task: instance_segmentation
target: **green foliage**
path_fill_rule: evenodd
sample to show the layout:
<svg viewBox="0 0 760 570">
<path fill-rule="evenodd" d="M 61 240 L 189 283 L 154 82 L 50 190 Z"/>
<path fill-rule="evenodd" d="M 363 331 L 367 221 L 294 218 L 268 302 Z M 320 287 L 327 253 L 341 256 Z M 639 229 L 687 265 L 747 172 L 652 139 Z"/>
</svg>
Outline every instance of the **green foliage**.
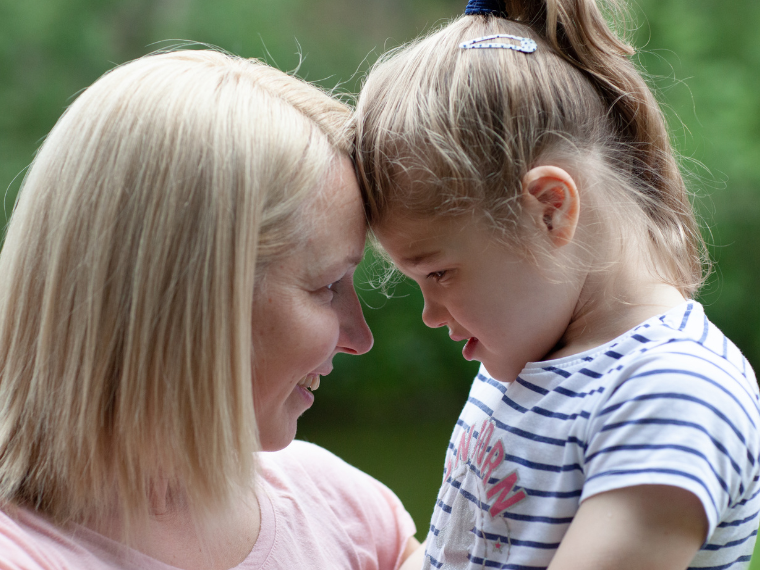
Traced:
<svg viewBox="0 0 760 570">
<path fill-rule="evenodd" d="M 684 158 L 684 165 L 690 173 L 690 187 L 696 195 L 695 202 L 702 217 L 711 256 L 715 263 L 715 271 L 700 297 L 710 318 L 734 341 L 756 368 L 760 365 L 760 307 L 754 298 L 757 280 L 760 276 L 760 255 L 756 247 L 760 233 L 757 224 L 760 214 L 760 110 L 757 97 L 760 86 L 760 48 L 754 38 L 760 17 L 760 4 L 748 1 L 720 4 L 703 0 L 676 0 L 665 2 L 647 1 L 642 3 L 642 23 L 637 35 L 639 45 L 646 45 L 641 61 L 658 89 L 672 128 L 674 142 Z"/>
<path fill-rule="evenodd" d="M 325 86 L 352 93 L 359 89 L 361 75 L 378 54 L 460 13 L 465 0 L 380 0 L 359 3 L 348 0 L 277 0 L 67 0 L 0 0 L 0 182 L 6 186 L 4 209 L 10 213 L 24 168 L 32 160 L 34 151 L 76 93 L 116 64 L 184 40 L 206 42 L 246 57 L 257 57 Z M 706 0 L 641 0 L 635 8 L 639 23 L 633 34 L 636 46 L 645 46 L 640 58 L 665 104 L 675 143 L 683 155 L 717 268 L 702 298 L 710 317 L 730 336 L 756 366 L 760 365 L 760 305 L 754 298 L 760 273 L 760 107 L 757 96 L 760 91 L 760 44 L 755 39 L 760 3 L 747 0 L 720 3 Z M 453 425 L 477 366 L 464 361 L 444 331 L 427 331 L 420 321 L 422 301 L 416 288 L 402 282 L 390 300 L 360 282 L 368 319 L 376 338 L 374 351 L 360 358 L 336 357 L 336 372 L 322 383 L 315 408 L 302 419 L 302 435 L 325 443 L 385 479 L 409 502 L 421 492 L 431 508 L 449 429 L 439 428 L 431 436 L 425 425 Z M 403 478 L 426 480 L 427 492 L 404 486 L 392 473 L 404 473 Z M 382 465 L 397 465 L 406 452 L 418 471 L 395 471 Z M 425 507 L 418 507 L 417 522 L 422 534 L 427 524 Z M 375 431 L 382 425 L 394 426 L 382 436 Z M 438 454 L 418 451 L 437 446 Z M 381 446 L 389 447 L 386 455 L 378 455 Z M 0 210 L 0 227 L 6 222 Z"/>
<path fill-rule="evenodd" d="M 215 45 L 242 56 L 261 58 L 284 70 L 299 69 L 298 75 L 332 88 L 340 84 L 350 91 L 357 90 L 360 75 L 356 72 L 392 43 L 410 38 L 437 19 L 457 13 L 452 2 L 406 2 L 387 0 L 373 3 L 359 13 L 349 0 L 333 0 L 329 2 L 224 0 L 205 2 L 201 0 L 73 0 L 64 3 L 56 0 L 0 0 L 0 172 L 2 184 L 11 186 L 5 197 L 6 213 L 11 208 L 21 180 L 12 181 L 31 161 L 35 149 L 76 94 L 113 66 L 153 51 L 190 40 Z"/>
<path fill-rule="evenodd" d="M 381 51 L 409 39 L 459 13 L 463 2 L 451 0 L 380 0 L 360 6 L 348 0 L 303 1 L 191 0 L 78 0 L 62 3 L 54 0 L 0 1 L 0 180 L 5 185 L 4 212 L 10 212 L 24 170 L 37 146 L 77 93 L 114 65 L 184 40 L 205 42 L 247 57 L 258 57 L 328 87 L 354 93 L 359 87 L 362 74 Z M 635 44 L 645 47 L 640 57 L 667 108 L 676 143 L 689 170 L 717 270 L 702 298 L 712 319 L 720 325 L 754 363 L 760 363 L 760 307 L 752 297 L 760 270 L 757 250 L 760 176 L 760 109 L 756 95 L 760 90 L 760 45 L 754 40 L 755 25 L 760 19 L 760 4 L 746 0 L 723 4 L 701 0 L 643 1 L 636 11 Z M 375 399 L 381 393 L 424 392 L 429 385 L 446 391 L 473 371 L 459 362 L 444 335 L 423 331 L 411 314 L 420 310 L 419 294 L 402 286 L 399 294 L 409 296 L 385 301 L 366 294 L 371 307 L 383 306 L 383 311 L 367 309 L 377 340 L 374 352 L 356 361 L 340 359 L 344 372 L 336 382 L 335 392 L 360 393 Z"/>
</svg>

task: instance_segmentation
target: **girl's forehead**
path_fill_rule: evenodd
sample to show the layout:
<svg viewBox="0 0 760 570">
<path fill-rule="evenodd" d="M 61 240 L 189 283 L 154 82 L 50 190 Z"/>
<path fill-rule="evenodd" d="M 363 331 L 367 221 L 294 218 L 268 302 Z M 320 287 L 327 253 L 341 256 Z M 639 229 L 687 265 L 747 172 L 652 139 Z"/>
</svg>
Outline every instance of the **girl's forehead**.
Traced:
<svg viewBox="0 0 760 570">
<path fill-rule="evenodd" d="M 481 226 L 472 214 L 454 216 L 450 215 L 412 215 L 400 212 L 393 212 L 384 218 L 382 222 L 373 226 L 373 231 L 381 241 L 385 238 L 400 239 L 406 239 L 410 241 L 436 241 L 452 239 L 465 232 L 471 231 Z"/>
<path fill-rule="evenodd" d="M 482 231 L 474 222 L 471 216 L 444 217 L 428 216 L 409 216 L 402 215 L 389 217 L 377 226 L 373 230 L 380 243 L 397 263 L 410 266 L 415 266 L 425 262 L 433 261 L 438 256 L 462 243 L 465 236 L 473 232 L 478 232 Z"/>
<path fill-rule="evenodd" d="M 441 239 L 446 232 L 442 229 L 440 221 L 432 217 L 389 216 L 384 219 L 382 223 L 375 226 L 373 231 L 383 246 L 387 242 L 402 244 L 409 248 L 416 247 L 421 244 L 433 243 Z"/>
</svg>

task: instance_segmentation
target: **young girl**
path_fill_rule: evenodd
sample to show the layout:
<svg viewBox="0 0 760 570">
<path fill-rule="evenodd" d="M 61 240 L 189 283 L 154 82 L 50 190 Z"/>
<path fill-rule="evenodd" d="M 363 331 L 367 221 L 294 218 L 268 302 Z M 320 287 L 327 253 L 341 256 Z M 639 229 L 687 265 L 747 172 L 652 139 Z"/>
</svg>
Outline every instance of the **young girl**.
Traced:
<svg viewBox="0 0 760 570">
<path fill-rule="evenodd" d="M 634 52 L 614 34 L 594 0 L 508 0 L 506 4 L 472 0 L 464 16 L 435 33 L 389 54 L 370 72 L 357 109 L 357 158 L 368 216 L 381 245 L 399 269 L 419 284 L 425 301 L 422 319 L 429 327 L 448 327 L 452 341 L 466 340 L 463 356 L 483 363 L 448 446 L 443 479 L 424 552 L 424 568 L 550 568 L 554 570 L 747 568 L 757 532 L 760 488 L 758 387 L 750 366 L 738 350 L 707 318 L 694 298 L 704 277 L 704 247 L 659 107 L 629 57 Z"/>
</svg>

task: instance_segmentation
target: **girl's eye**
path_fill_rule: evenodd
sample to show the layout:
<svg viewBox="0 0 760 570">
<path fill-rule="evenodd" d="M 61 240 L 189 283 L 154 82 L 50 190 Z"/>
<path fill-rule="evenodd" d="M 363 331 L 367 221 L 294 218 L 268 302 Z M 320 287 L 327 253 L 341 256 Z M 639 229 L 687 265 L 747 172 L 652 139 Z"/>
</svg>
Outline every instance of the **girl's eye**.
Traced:
<svg viewBox="0 0 760 570">
<path fill-rule="evenodd" d="M 427 277 L 432 279 L 437 282 L 440 282 L 445 276 L 447 272 L 447 270 L 443 270 L 441 271 L 437 271 L 429 273 Z"/>
</svg>

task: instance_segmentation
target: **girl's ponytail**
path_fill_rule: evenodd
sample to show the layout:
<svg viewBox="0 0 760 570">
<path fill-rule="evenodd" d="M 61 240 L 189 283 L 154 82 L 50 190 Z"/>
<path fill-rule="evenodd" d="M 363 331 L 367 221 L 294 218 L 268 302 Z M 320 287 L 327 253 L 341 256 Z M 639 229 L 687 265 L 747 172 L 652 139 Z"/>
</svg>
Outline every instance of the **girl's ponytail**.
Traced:
<svg viewBox="0 0 760 570">
<path fill-rule="evenodd" d="M 594 172 L 588 187 L 596 218 L 609 234 L 599 268 L 629 261 L 631 251 L 644 251 L 645 262 L 661 280 L 678 288 L 686 297 L 693 297 L 703 280 L 704 246 L 658 103 L 631 58 L 634 51 L 607 22 L 606 16 L 621 16 L 620 0 L 471 0 L 465 15 L 433 34 L 386 54 L 374 67 L 363 88 L 357 108 L 357 166 L 370 224 L 379 224 L 395 206 L 424 215 L 481 211 L 512 245 L 526 246 L 519 233 L 520 188 L 523 175 L 542 160 L 575 161 L 584 175 Z M 494 49 L 482 42 L 497 37 L 536 42 L 536 50 Z M 477 42 L 487 49 L 462 49 Z"/>
<path fill-rule="evenodd" d="M 508 18 L 527 25 L 537 33 L 565 59 L 584 73 L 593 83 L 606 103 L 621 144 L 625 145 L 630 168 L 639 193 L 638 199 L 643 209 L 655 221 L 661 235 L 651 237 L 657 241 L 665 240 L 664 245 L 687 250 L 685 258 L 692 261 L 677 270 L 683 280 L 692 284 L 691 291 L 695 291 L 703 280 L 704 247 L 685 185 L 671 146 L 666 123 L 658 103 L 639 71 L 628 58 L 636 53 L 631 46 L 620 39 L 610 27 L 596 0 L 505 0 Z M 616 0 L 606 0 L 610 14 L 621 15 L 623 8 Z"/>
</svg>

